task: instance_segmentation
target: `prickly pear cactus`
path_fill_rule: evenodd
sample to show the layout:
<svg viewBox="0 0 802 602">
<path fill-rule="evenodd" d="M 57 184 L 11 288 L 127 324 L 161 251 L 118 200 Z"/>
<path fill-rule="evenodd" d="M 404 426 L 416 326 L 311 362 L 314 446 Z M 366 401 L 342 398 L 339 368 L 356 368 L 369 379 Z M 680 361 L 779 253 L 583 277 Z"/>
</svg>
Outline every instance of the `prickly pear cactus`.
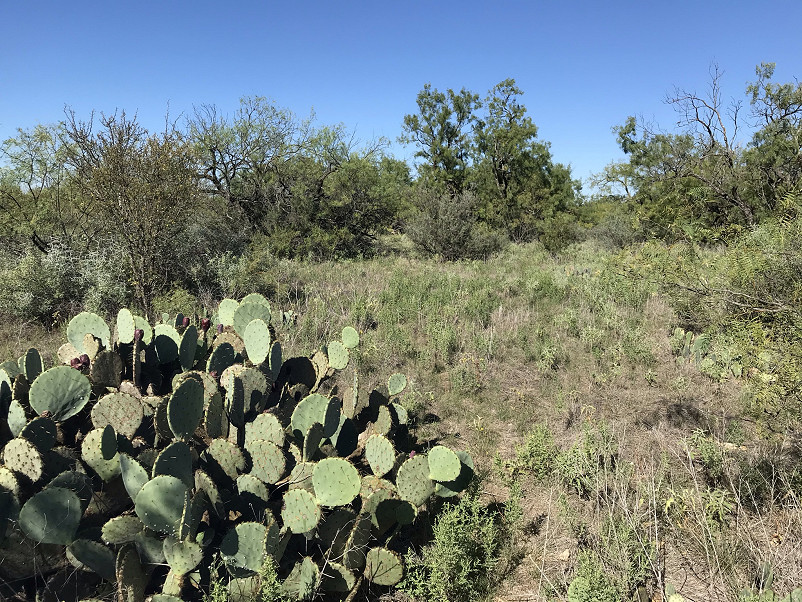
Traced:
<svg viewBox="0 0 802 602">
<path fill-rule="evenodd" d="M 295 323 L 258 293 L 241 300 L 223 299 L 213 317 L 170 314 L 154 325 L 124 308 L 115 316 L 113 337 L 104 318 L 84 311 L 70 321 L 57 366 L 46 370 L 39 350 L 31 349 L 22 357 L 0 363 L 0 423 L 8 426 L 0 445 L 0 577 L 7 584 L 35 577 L 21 557 L 36 557 L 36 567 L 78 569 L 77 580 L 91 573 L 116 586 L 118 599 L 143 601 L 147 591 L 154 602 L 202 598 L 211 586 L 212 567 L 221 566 L 231 576 L 230 592 L 252 592 L 267 558 L 275 562 L 284 594 L 294 599 L 354 597 L 363 583 L 388 589 L 404 576 L 397 534 L 411 525 L 433 495 L 450 498 L 466 488 L 474 468 L 468 453 L 436 445 L 426 454 L 412 446 L 408 433 L 406 411 L 396 398 L 407 386 L 406 376 L 394 373 L 381 391 L 362 392 L 354 363 L 361 337 L 352 326 L 310 357 L 284 357 L 278 335 Z M 102 586 L 95 597 L 108 597 L 108 586 Z"/>
</svg>

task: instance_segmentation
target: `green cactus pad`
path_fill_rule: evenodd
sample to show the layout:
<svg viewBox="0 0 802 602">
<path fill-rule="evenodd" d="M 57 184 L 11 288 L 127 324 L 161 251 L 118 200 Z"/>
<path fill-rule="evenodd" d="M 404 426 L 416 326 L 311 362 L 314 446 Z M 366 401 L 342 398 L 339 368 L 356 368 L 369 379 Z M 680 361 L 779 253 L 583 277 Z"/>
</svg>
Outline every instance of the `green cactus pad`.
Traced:
<svg viewBox="0 0 802 602">
<path fill-rule="evenodd" d="M 349 360 L 349 353 L 347 348 L 339 341 L 331 341 L 327 347 L 327 353 L 329 365 L 336 370 L 343 370 L 347 367 Z"/>
<path fill-rule="evenodd" d="M 68 489 L 76 493 L 80 501 L 82 512 L 86 510 L 90 503 L 94 494 L 91 480 L 86 474 L 72 470 L 66 470 L 55 477 L 48 483 L 46 487 L 60 487 Z"/>
<path fill-rule="evenodd" d="M 4 407 L 13 399 L 12 391 L 13 383 L 11 377 L 5 369 L 0 369 L 0 406 Z"/>
<path fill-rule="evenodd" d="M 14 379 L 17 375 L 22 374 L 22 370 L 21 370 L 17 361 L 12 360 L 8 360 L 0 363 L 0 371 L 4 371 L 9 379 Z"/>
<path fill-rule="evenodd" d="M 269 362 L 270 374 L 273 382 L 277 381 L 282 367 L 282 348 L 280 343 L 276 341 L 271 345 L 269 357 Z"/>
<path fill-rule="evenodd" d="M 341 337 L 343 346 L 349 349 L 355 348 L 359 345 L 360 339 L 359 334 L 356 329 L 350 326 L 347 326 L 343 329 Z"/>
<path fill-rule="evenodd" d="M 391 413 L 394 413 L 394 418 L 397 423 L 401 425 L 407 425 L 409 421 L 407 409 L 402 405 L 398 403 L 391 403 L 389 407 L 391 409 Z"/>
<path fill-rule="evenodd" d="M 240 337 L 232 331 L 226 331 L 221 334 L 216 335 L 212 343 L 212 350 L 224 344 L 230 344 L 234 350 L 235 357 L 241 357 L 245 350 L 244 343 Z"/>
<path fill-rule="evenodd" d="M 246 329 L 250 322 L 257 319 L 261 319 L 266 325 L 270 323 L 271 319 L 271 312 L 269 308 L 260 303 L 242 302 L 234 313 L 232 323 L 235 331 L 240 337 L 244 339 Z"/>
<path fill-rule="evenodd" d="M 44 453 L 50 450 L 53 446 L 56 440 L 57 431 L 56 426 L 52 419 L 40 416 L 35 418 L 26 424 L 26 426 L 19 432 L 19 437 L 26 439 L 35 445 L 40 453 Z"/>
<path fill-rule="evenodd" d="M 133 502 L 141 489 L 149 479 L 147 471 L 141 464 L 127 454 L 124 453 L 119 456 L 120 470 L 123 482 L 127 492 Z"/>
<path fill-rule="evenodd" d="M 257 478 L 249 474 L 244 474 L 237 477 L 236 484 L 238 500 L 246 506 L 253 507 L 258 513 L 264 511 L 270 499 L 270 494 L 265 484 Z"/>
<path fill-rule="evenodd" d="M 318 530 L 318 535 L 321 541 L 323 549 L 330 550 L 332 558 L 340 558 L 344 552 L 346 543 L 354 526 L 357 517 L 356 513 L 348 508 L 336 508 L 325 517 Z"/>
<path fill-rule="evenodd" d="M 292 470 L 289 477 L 289 489 L 300 488 L 305 489 L 310 493 L 314 494 L 314 488 L 312 482 L 312 476 L 315 463 L 313 462 L 300 462 L 295 465 Z"/>
<path fill-rule="evenodd" d="M 189 506 L 185 511 L 185 515 L 182 520 L 182 531 L 179 533 L 180 539 L 192 539 L 196 538 L 206 512 L 211 509 L 211 503 L 208 496 L 205 491 L 200 490 L 193 494 Z"/>
<path fill-rule="evenodd" d="M 217 312 L 217 318 L 219 322 L 225 326 L 233 326 L 233 317 L 240 303 L 233 299 L 225 298 L 219 304 Z"/>
<path fill-rule="evenodd" d="M 304 437 L 313 423 L 318 422 L 324 426 L 324 437 L 330 437 L 338 430 L 340 413 L 338 402 L 319 394 L 311 394 L 300 401 L 293 411 L 290 422 L 290 426 L 294 436 L 300 440 Z"/>
<path fill-rule="evenodd" d="M 28 423 L 28 419 L 25 410 L 17 399 L 13 399 L 9 405 L 8 414 L 6 419 L 9 429 L 14 437 L 18 436 Z"/>
<path fill-rule="evenodd" d="M 310 427 L 304 436 L 302 450 L 302 458 L 304 462 L 309 462 L 313 460 L 316 453 L 319 449 L 324 436 L 324 432 L 323 425 L 315 421 Z"/>
<path fill-rule="evenodd" d="M 119 392 L 114 392 L 100 398 L 92 408 L 91 415 L 92 423 L 95 428 L 102 428 L 109 424 L 118 433 L 128 438 L 132 438 L 141 424 L 144 417 L 144 411 L 141 401 L 130 394 Z"/>
<path fill-rule="evenodd" d="M 214 439 L 204 453 L 204 457 L 210 467 L 222 471 L 231 481 L 236 480 L 238 474 L 244 471 L 246 466 L 246 461 L 239 447 L 233 443 L 225 439 Z"/>
<path fill-rule="evenodd" d="M 181 541 L 169 536 L 164 539 L 163 550 L 165 558 L 171 570 L 175 575 L 182 576 L 190 572 L 200 564 L 203 558 L 203 549 L 199 544 L 190 540 Z"/>
<path fill-rule="evenodd" d="M 474 463 L 469 453 L 465 451 L 457 451 L 456 453 L 459 458 L 461 463 L 460 472 L 457 478 L 448 482 L 438 482 L 435 487 L 435 494 L 440 497 L 447 498 L 452 497 L 465 490 L 473 478 L 474 472 Z"/>
<path fill-rule="evenodd" d="M 348 460 L 341 458 L 327 458 L 317 463 L 313 471 L 313 484 L 316 497 L 321 504 L 328 507 L 347 505 L 360 493 L 361 481 L 358 471 Z"/>
<path fill-rule="evenodd" d="M 284 431 L 278 419 L 274 414 L 268 413 L 260 413 L 254 420 L 245 425 L 245 445 L 247 449 L 250 440 L 259 439 L 270 442 L 280 447 L 284 445 L 285 436 Z"/>
<path fill-rule="evenodd" d="M 143 317 L 134 315 L 134 319 L 135 323 L 135 328 L 143 331 L 143 335 L 141 341 L 142 345 L 149 345 L 153 340 L 154 334 L 149 322 Z"/>
<path fill-rule="evenodd" d="M 250 303 L 255 303 L 260 304 L 264 306 L 269 310 L 272 308 L 268 300 L 262 295 L 258 293 L 250 293 L 241 300 L 241 304 Z"/>
<path fill-rule="evenodd" d="M 68 560 L 77 568 L 85 568 L 95 572 L 107 581 L 115 581 L 115 557 L 113 552 L 109 548 L 98 542 L 85 539 L 77 539 L 67 547 L 66 552 Z"/>
<path fill-rule="evenodd" d="M 211 477 L 201 469 L 195 471 L 194 477 L 195 479 L 195 487 L 196 491 L 205 491 L 210 505 L 218 517 L 222 517 L 225 511 L 222 499 L 218 489 Z"/>
<path fill-rule="evenodd" d="M 109 481 L 120 474 L 120 467 L 119 456 L 117 452 L 116 438 L 111 427 L 107 425 L 105 429 L 95 429 L 89 432 L 81 443 L 82 460 L 105 481 Z M 104 433 L 108 433 L 107 428 L 111 433 L 111 440 L 108 434 L 104 437 Z M 112 441 L 113 446 L 108 442 Z"/>
<path fill-rule="evenodd" d="M 112 461 L 119 450 L 118 445 L 118 438 L 116 433 L 111 425 L 107 425 L 101 429 L 100 444 L 100 451 L 103 460 Z"/>
<path fill-rule="evenodd" d="M 148 583 L 148 577 L 143 571 L 139 555 L 136 548 L 130 543 L 120 548 L 117 554 L 115 568 L 117 583 L 117 600 L 124 602 L 144 602 L 145 590 Z"/>
<path fill-rule="evenodd" d="M 81 505 L 78 496 L 71 490 L 60 487 L 49 487 L 35 494 L 21 508 L 19 516 L 19 526 L 28 537 L 38 542 L 67 545 L 74 540 L 82 515 Z"/>
<path fill-rule="evenodd" d="M 341 414 L 339 428 L 330 438 L 331 442 L 335 447 L 337 455 L 344 457 L 350 456 L 357 448 L 359 444 L 359 434 L 356 424 L 350 419 Z"/>
<path fill-rule="evenodd" d="M 261 319 L 254 319 L 246 327 L 243 335 L 243 339 L 249 360 L 255 365 L 263 363 L 267 358 L 271 348 L 271 334 L 267 324 Z"/>
<path fill-rule="evenodd" d="M 122 382 L 123 362 L 122 358 L 115 352 L 104 350 L 99 353 L 94 359 L 90 368 L 90 376 L 94 387 L 103 389 L 108 388 L 118 388 Z"/>
<path fill-rule="evenodd" d="M 454 480 L 459 476 L 461 469 L 461 463 L 459 458 L 455 452 L 445 446 L 437 445 L 432 448 L 428 453 L 428 460 L 430 472 L 429 478 L 436 481 L 446 482 Z"/>
<path fill-rule="evenodd" d="M 281 514 L 284 525 L 294 533 L 300 534 L 309 532 L 317 526 L 321 515 L 321 510 L 313 495 L 304 489 L 291 489 L 284 493 L 283 501 L 283 505 Z"/>
<path fill-rule="evenodd" d="M 38 375 L 43 371 L 43 360 L 38 350 L 30 347 L 20 359 L 20 365 L 21 371 L 29 382 L 33 382 Z"/>
<path fill-rule="evenodd" d="M 219 375 L 235 363 L 235 351 L 233 346 L 228 343 L 223 343 L 214 348 L 207 362 L 206 371 L 210 373 L 215 372 Z"/>
<path fill-rule="evenodd" d="M 184 331 L 181 336 L 178 353 L 179 355 L 179 363 L 184 371 L 192 370 L 194 366 L 196 353 L 198 348 L 198 333 L 197 328 L 193 325 L 189 325 Z"/>
<path fill-rule="evenodd" d="M 164 564 L 166 561 L 164 557 L 163 546 L 163 535 L 147 528 L 146 528 L 142 531 L 134 536 L 134 543 L 142 561 L 151 564 Z"/>
<path fill-rule="evenodd" d="M 328 562 L 325 567 L 322 575 L 321 586 L 324 591 L 342 593 L 350 592 L 353 588 L 356 582 L 356 578 L 354 574 L 341 564 L 334 562 Z"/>
<path fill-rule="evenodd" d="M 152 474 L 154 477 L 160 475 L 169 475 L 180 479 L 188 488 L 192 488 L 194 484 L 192 453 L 188 445 L 181 441 L 175 441 L 169 445 L 159 454 L 154 463 Z"/>
<path fill-rule="evenodd" d="M 434 493 L 434 484 L 429 477 L 430 472 L 428 458 L 423 454 L 420 454 L 408 459 L 399 467 L 396 479 L 396 486 L 401 499 L 409 501 L 419 507 L 424 504 L 429 497 Z"/>
<path fill-rule="evenodd" d="M 318 388 L 323 379 L 327 377 L 329 369 L 328 357 L 321 351 L 316 351 L 311 358 L 311 361 L 315 369 L 316 377 L 314 390 Z"/>
<path fill-rule="evenodd" d="M 170 429 L 168 417 L 168 408 L 169 398 L 165 397 L 160 399 L 159 403 L 155 408 L 153 414 L 153 420 L 154 430 L 159 442 L 163 440 L 172 440 L 173 436 L 172 430 Z"/>
<path fill-rule="evenodd" d="M 203 384 L 194 379 L 189 378 L 183 381 L 173 392 L 168 401 L 167 412 L 168 424 L 175 437 L 181 440 L 189 440 L 199 425 L 204 411 L 204 388 Z"/>
<path fill-rule="evenodd" d="M 275 484 L 284 476 L 286 469 L 286 460 L 283 451 L 273 443 L 258 439 L 254 439 L 245 447 L 251 456 L 252 464 L 250 474 L 267 484 Z"/>
<path fill-rule="evenodd" d="M 18 499 L 20 494 L 20 484 L 16 475 L 12 470 L 5 466 L 0 465 L 0 491 L 4 490 L 10 492 L 14 497 Z M 310 479 L 311 477 L 311 470 L 310 472 Z"/>
<path fill-rule="evenodd" d="M 22 438 L 15 438 L 8 442 L 3 451 L 3 462 L 6 467 L 34 482 L 42 478 L 44 470 L 44 465 L 42 457 L 35 445 L 26 439 Z"/>
<path fill-rule="evenodd" d="M 233 577 L 242 577 L 259 572 L 263 565 L 267 554 L 266 546 L 268 534 L 268 530 L 266 526 L 260 523 L 252 522 L 243 522 L 228 531 L 220 544 L 220 555 Z"/>
<path fill-rule="evenodd" d="M 373 523 L 380 534 L 383 534 L 395 525 L 408 525 L 413 523 L 417 514 L 417 509 L 411 502 L 392 498 L 386 498 L 377 502 L 372 514 Z"/>
<path fill-rule="evenodd" d="M 118 545 L 135 541 L 135 536 L 143 531 L 145 526 L 138 517 L 129 515 L 123 515 L 111 519 L 104 524 L 102 528 L 102 538 L 106 543 Z"/>
<path fill-rule="evenodd" d="M 368 462 L 374 475 L 381 477 L 390 471 L 393 467 L 395 462 L 396 454 L 392 444 L 384 435 L 372 435 L 365 441 L 365 458 Z"/>
<path fill-rule="evenodd" d="M 392 586 L 398 583 L 403 577 L 403 564 L 400 556 L 396 553 L 385 548 L 372 548 L 366 555 L 365 577 L 370 581 L 378 585 L 388 586 Z"/>
<path fill-rule="evenodd" d="M 78 413 L 85 405 L 91 396 L 91 384 L 85 376 L 76 370 L 68 366 L 57 366 L 44 371 L 31 385 L 29 396 L 30 404 L 34 411 L 40 415 L 47 411 L 56 422 L 64 421 Z"/>
<path fill-rule="evenodd" d="M 391 481 L 371 475 L 364 475 L 361 480 L 360 496 L 365 500 L 377 491 L 384 490 L 392 494 L 397 494 L 397 490 L 395 486 Z"/>
<path fill-rule="evenodd" d="M 148 602 L 183 602 L 182 598 L 177 596 L 161 593 L 163 594 L 155 594 L 148 598 Z"/>
<path fill-rule="evenodd" d="M 345 545 L 344 550 L 341 556 L 341 561 L 344 566 L 350 570 L 355 571 L 361 570 L 365 565 L 365 552 L 367 544 L 371 537 L 371 518 L 369 514 L 361 513 L 357 517 Z"/>
<path fill-rule="evenodd" d="M 388 387 L 389 395 L 392 396 L 400 394 L 406 387 L 407 383 L 407 379 L 405 375 L 401 373 L 395 373 L 389 377 L 387 385 Z"/>
<path fill-rule="evenodd" d="M 91 352 L 85 348 L 84 339 L 86 334 L 91 334 L 95 337 L 101 340 L 103 346 L 108 348 L 110 339 L 110 331 L 108 326 L 100 316 L 90 312 L 82 312 L 73 317 L 69 323 L 67 329 L 67 335 L 68 341 L 78 350 L 78 355 Z"/>
<path fill-rule="evenodd" d="M 147 527 L 153 530 L 168 534 L 173 534 L 178 532 L 184 509 L 189 503 L 189 491 L 185 484 L 178 478 L 167 475 L 160 475 L 155 477 L 143 486 L 135 499 L 135 510 L 137 515 Z"/>
<path fill-rule="evenodd" d="M 373 432 L 377 434 L 388 435 L 392 430 L 394 425 L 393 422 L 393 418 L 388 406 L 380 406 L 378 409 L 378 415 L 376 420 L 373 425 Z"/>
<path fill-rule="evenodd" d="M 204 412 L 203 421 L 203 427 L 208 438 L 227 438 L 229 431 L 229 422 L 224 409 L 224 402 L 222 397 L 218 390 L 211 398 Z"/>
<path fill-rule="evenodd" d="M 305 557 L 302 561 L 297 563 L 293 568 L 281 587 L 282 592 L 286 595 L 290 595 L 294 599 L 301 601 L 308 601 L 313 599 L 320 577 L 320 570 L 310 557 Z"/>
<path fill-rule="evenodd" d="M 136 323 L 133 314 L 127 308 L 121 308 L 118 313 L 116 322 L 117 328 L 117 338 L 119 343 L 124 344 L 129 344 L 133 342 L 136 328 Z"/>
<path fill-rule="evenodd" d="M 179 347 L 181 342 L 181 338 L 177 330 L 172 326 L 165 324 L 157 324 L 154 328 L 154 334 L 153 347 L 155 351 L 157 360 L 159 364 L 168 364 L 179 358 Z"/>
</svg>

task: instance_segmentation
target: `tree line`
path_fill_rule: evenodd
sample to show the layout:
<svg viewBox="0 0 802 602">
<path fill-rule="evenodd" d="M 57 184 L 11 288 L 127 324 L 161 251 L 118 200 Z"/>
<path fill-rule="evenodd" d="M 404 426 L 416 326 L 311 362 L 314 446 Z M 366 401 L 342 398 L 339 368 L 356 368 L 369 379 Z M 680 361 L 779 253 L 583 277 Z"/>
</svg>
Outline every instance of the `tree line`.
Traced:
<svg viewBox="0 0 802 602">
<path fill-rule="evenodd" d="M 802 160 L 802 85 L 773 83 L 774 65 L 763 64 L 746 91 L 750 112 L 744 118 L 741 103 L 725 104 L 721 97 L 721 73 L 714 69 L 706 96 L 678 89 L 666 99 L 679 111 L 680 130 L 666 133 L 632 116 L 614 131 L 627 160 L 609 165 L 593 182 L 603 193 L 585 199 L 568 166 L 556 162 L 522 101 L 523 92 L 511 78 L 493 87 L 484 97 L 465 89 L 440 91 L 428 84 L 417 94 L 417 113 L 404 116 L 401 142 L 414 147 L 416 166 L 390 156 L 385 138 L 361 143 L 342 125 L 319 125 L 313 115 L 302 118 L 262 97 L 245 97 L 231 115 L 214 106 L 200 105 L 181 123 L 166 121 L 163 130 L 150 132 L 125 111 L 80 117 L 68 109 L 62 122 L 23 130 L 2 143 L 0 174 L 0 239 L 10 259 L 34 252 L 46 255 L 55 247 L 71 249 L 76 257 L 111 250 L 123 264 L 135 302 L 149 309 L 154 296 L 174 285 L 197 288 L 209 263 L 224 253 L 242 254 L 257 245 L 272 256 L 320 260 L 369 256 L 379 251 L 385 234 L 403 231 L 421 252 L 447 259 L 487 256 L 508 242 L 539 240 L 553 252 L 580 238 L 591 227 L 618 223 L 622 239 L 687 236 L 689 231 L 714 238 L 733 229 L 749 228 L 774 212 L 786 193 L 798 189 Z M 746 118 L 753 132 L 745 145 L 740 141 Z"/>
</svg>

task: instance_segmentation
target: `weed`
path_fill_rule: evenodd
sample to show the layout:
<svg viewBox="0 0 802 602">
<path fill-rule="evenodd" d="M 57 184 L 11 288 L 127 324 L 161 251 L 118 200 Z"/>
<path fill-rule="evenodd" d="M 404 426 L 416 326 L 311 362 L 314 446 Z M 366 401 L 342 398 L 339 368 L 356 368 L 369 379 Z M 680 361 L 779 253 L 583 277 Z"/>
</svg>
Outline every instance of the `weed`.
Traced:
<svg viewBox="0 0 802 602">
<path fill-rule="evenodd" d="M 410 551 L 406 558 L 407 573 L 399 588 L 406 592 L 412 599 L 430 602 L 464 602 L 483 599 L 491 592 L 494 582 L 494 570 L 498 561 L 499 531 L 490 512 L 480 504 L 478 497 L 475 493 L 464 496 L 458 503 L 444 509 L 438 516 L 434 525 L 434 540 L 418 554 Z"/>
</svg>

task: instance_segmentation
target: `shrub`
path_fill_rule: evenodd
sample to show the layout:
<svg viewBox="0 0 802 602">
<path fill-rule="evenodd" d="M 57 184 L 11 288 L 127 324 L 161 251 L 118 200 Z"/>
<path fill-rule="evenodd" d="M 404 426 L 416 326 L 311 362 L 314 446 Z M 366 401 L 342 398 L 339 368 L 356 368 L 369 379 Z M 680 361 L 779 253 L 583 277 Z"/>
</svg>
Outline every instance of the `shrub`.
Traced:
<svg viewBox="0 0 802 602">
<path fill-rule="evenodd" d="M 582 552 L 579 557 L 579 562 L 576 574 L 568 589 L 567 596 L 568 602 L 618 602 L 624 598 L 617 585 L 608 577 L 600 560 L 594 553 Z"/>
<path fill-rule="evenodd" d="M 485 258 L 501 249 L 504 243 L 504 237 L 476 220 L 477 199 L 468 191 L 454 196 L 438 193 L 428 188 L 419 188 L 415 198 L 417 210 L 406 226 L 406 233 L 419 250 L 428 255 L 438 256 L 444 260 L 473 259 Z"/>
<path fill-rule="evenodd" d="M 463 602 L 481 599 L 490 593 L 493 585 L 493 572 L 498 559 L 499 533 L 492 516 L 480 503 L 477 494 L 467 495 L 457 503 L 443 510 L 434 523 L 434 538 L 431 544 L 424 548 L 420 557 L 411 552 L 407 556 L 407 576 L 399 587 L 405 591 L 415 600 L 431 602 Z"/>
</svg>

